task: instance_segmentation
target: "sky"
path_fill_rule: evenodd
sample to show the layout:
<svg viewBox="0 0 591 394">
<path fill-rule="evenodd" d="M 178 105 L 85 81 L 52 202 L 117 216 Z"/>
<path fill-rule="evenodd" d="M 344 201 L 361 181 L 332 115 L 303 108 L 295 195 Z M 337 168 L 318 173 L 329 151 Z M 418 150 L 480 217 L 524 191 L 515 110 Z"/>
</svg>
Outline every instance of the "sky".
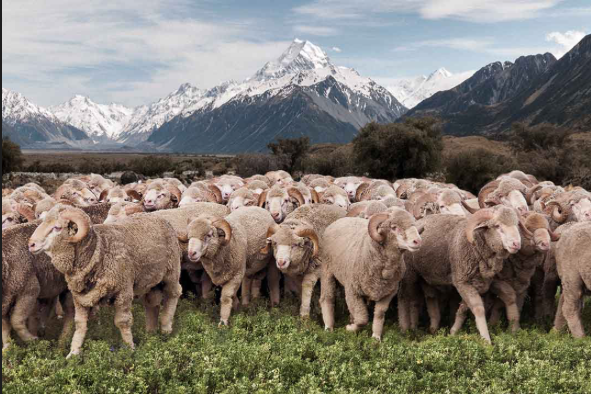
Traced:
<svg viewBox="0 0 591 394">
<path fill-rule="evenodd" d="M 240 81 L 251 76 L 267 62 L 280 56 L 294 38 L 306 39 L 322 47 L 336 65 L 351 67 L 385 85 L 396 79 L 427 75 L 442 66 L 455 73 L 478 69 L 494 61 L 514 60 L 519 56 L 550 52 L 560 57 L 591 31 L 591 0 L 234 0 L 2 0 L 2 86 L 21 93 L 34 102 L 44 106 L 58 105 L 79 93 L 101 103 L 115 102 L 130 106 L 148 104 L 168 95 L 186 81 L 200 88 L 210 88 L 231 79 Z"/>
</svg>

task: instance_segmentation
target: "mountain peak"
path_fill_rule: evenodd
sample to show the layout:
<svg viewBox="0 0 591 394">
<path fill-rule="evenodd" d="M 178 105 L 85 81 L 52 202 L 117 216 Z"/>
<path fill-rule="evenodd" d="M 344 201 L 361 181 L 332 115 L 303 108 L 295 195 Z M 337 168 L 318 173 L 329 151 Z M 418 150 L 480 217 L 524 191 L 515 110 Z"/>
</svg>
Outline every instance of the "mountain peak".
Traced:
<svg viewBox="0 0 591 394">
<path fill-rule="evenodd" d="M 452 76 L 453 74 L 447 70 L 448 69 L 442 67 L 433 72 L 428 78 L 429 79 L 444 77 L 442 78 L 448 78 Z"/>
<path fill-rule="evenodd" d="M 258 80 L 266 80 L 280 78 L 286 75 L 303 71 L 321 69 L 332 65 L 328 56 L 322 49 L 309 41 L 302 40 L 296 38 L 289 47 L 277 60 L 267 63 L 262 69 L 258 71 L 254 78 Z"/>
</svg>

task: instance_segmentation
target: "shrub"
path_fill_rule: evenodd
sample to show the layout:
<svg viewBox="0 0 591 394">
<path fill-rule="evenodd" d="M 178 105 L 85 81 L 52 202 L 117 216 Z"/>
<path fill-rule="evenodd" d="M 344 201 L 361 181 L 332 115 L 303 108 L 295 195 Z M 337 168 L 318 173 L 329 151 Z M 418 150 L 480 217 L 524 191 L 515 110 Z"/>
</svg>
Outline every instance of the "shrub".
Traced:
<svg viewBox="0 0 591 394">
<path fill-rule="evenodd" d="M 235 161 L 235 165 L 238 175 L 245 178 L 258 174 L 265 174 L 270 171 L 275 171 L 284 168 L 282 160 L 279 157 L 266 154 L 244 154 L 236 157 Z"/>
<path fill-rule="evenodd" d="M 464 190 L 477 194 L 483 186 L 503 173 L 509 172 L 515 168 L 515 161 L 511 158 L 502 155 L 498 155 L 484 149 L 474 149 L 476 150 L 466 151 L 453 155 L 446 159 L 446 179 L 448 183 L 452 183 Z"/>
<path fill-rule="evenodd" d="M 310 139 L 307 137 L 303 137 L 296 139 L 280 139 L 267 145 L 270 151 L 286 165 L 283 169 L 291 173 L 295 172 L 301 165 L 301 163 L 310 148 Z"/>
<path fill-rule="evenodd" d="M 19 170 L 23 163 L 23 159 L 21 150 L 19 145 L 15 144 L 7 138 L 3 138 L 2 143 L 2 174 L 10 173 Z"/>
<path fill-rule="evenodd" d="M 147 156 L 132 160 L 128 165 L 128 169 L 139 174 L 147 176 L 159 176 L 165 172 L 170 171 L 174 169 L 173 162 L 169 157 Z"/>
<path fill-rule="evenodd" d="M 373 178 L 396 179 L 414 177 L 422 177 L 428 173 L 433 173 L 440 170 L 443 146 L 441 125 L 438 120 L 431 118 L 423 118 L 417 119 L 411 118 L 402 123 L 383 125 L 372 123 L 363 128 L 353 142 L 353 147 L 355 159 L 361 171 L 367 173 Z"/>
<path fill-rule="evenodd" d="M 303 161 L 302 166 L 305 173 L 310 174 L 317 174 L 338 177 L 342 177 L 351 175 L 355 175 L 359 172 L 353 159 L 353 154 L 352 147 L 348 146 L 342 146 L 329 153 L 323 152 L 321 154 L 311 155 L 307 156 Z"/>
<path fill-rule="evenodd" d="M 572 131 L 560 128 L 556 126 L 544 124 L 531 127 L 521 123 L 517 123 L 512 125 L 512 131 L 510 140 L 514 148 L 518 151 L 524 151 L 547 150 L 553 148 L 563 148 L 572 134 Z"/>
</svg>

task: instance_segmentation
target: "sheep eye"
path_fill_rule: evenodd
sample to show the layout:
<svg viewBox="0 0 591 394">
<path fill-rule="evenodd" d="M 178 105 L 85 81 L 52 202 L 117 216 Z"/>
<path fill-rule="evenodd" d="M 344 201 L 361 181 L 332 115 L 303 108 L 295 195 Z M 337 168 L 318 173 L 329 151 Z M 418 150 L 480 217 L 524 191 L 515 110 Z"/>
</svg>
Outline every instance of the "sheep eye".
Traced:
<svg viewBox="0 0 591 394">
<path fill-rule="evenodd" d="M 6 221 L 11 222 L 13 221 L 13 218 L 7 218 Z"/>
<path fill-rule="evenodd" d="M 59 232 L 63 229 L 62 228 L 57 226 L 53 228 L 54 231 Z"/>
</svg>

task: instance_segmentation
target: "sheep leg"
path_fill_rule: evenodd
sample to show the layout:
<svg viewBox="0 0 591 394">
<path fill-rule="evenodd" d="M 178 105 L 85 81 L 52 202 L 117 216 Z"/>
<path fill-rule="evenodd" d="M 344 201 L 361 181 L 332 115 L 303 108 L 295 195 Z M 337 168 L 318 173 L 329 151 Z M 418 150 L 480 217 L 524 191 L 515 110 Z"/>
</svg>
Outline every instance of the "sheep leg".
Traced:
<svg viewBox="0 0 591 394">
<path fill-rule="evenodd" d="M 380 342 L 382 337 L 385 321 L 385 317 L 386 313 L 389 308 L 391 302 L 395 295 L 396 294 L 392 294 L 392 295 L 381 300 L 376 302 L 374 312 L 373 325 L 372 330 L 373 334 L 372 337 Z"/>
<path fill-rule="evenodd" d="M 287 276 L 285 278 L 285 290 L 286 294 L 288 292 L 300 299 L 301 299 L 303 295 L 302 293 L 303 279 L 300 277 L 296 278 Z"/>
<path fill-rule="evenodd" d="M 55 305 L 55 310 L 56 316 L 58 319 L 62 319 L 64 317 L 65 313 L 64 307 L 63 306 L 59 299 L 58 299 Z"/>
<path fill-rule="evenodd" d="M 423 285 L 423 290 L 425 294 L 425 299 L 427 307 L 428 314 L 430 319 L 430 332 L 435 335 L 439 330 L 441 319 L 441 308 L 437 291 L 428 285 Z"/>
<path fill-rule="evenodd" d="M 234 302 L 234 300 L 241 283 L 241 279 L 237 279 L 229 282 L 222 287 L 221 302 L 221 315 L 220 326 L 229 326 L 229 318 L 230 318 Z"/>
<path fill-rule="evenodd" d="M 275 264 L 269 264 L 268 266 L 267 277 L 271 302 L 272 307 L 277 307 L 280 303 L 280 287 L 281 273 Z"/>
<path fill-rule="evenodd" d="M 209 300 L 214 298 L 213 285 L 211 279 L 208 274 L 204 271 L 201 277 L 201 286 L 202 296 L 203 300 Z"/>
<path fill-rule="evenodd" d="M 16 302 L 11 317 L 11 324 L 17 334 L 23 341 L 28 342 L 39 339 L 35 335 L 31 334 L 27 326 L 27 322 L 32 315 L 36 313 L 37 301 L 36 296 L 32 296 L 27 294 L 19 297 Z"/>
<path fill-rule="evenodd" d="M 559 299 L 559 303 L 556 314 L 554 324 L 554 329 L 558 331 L 563 331 L 565 327 L 567 324 L 563 311 L 564 299 L 564 294 L 562 294 Z"/>
<path fill-rule="evenodd" d="M 251 290 L 253 282 L 253 280 L 254 279 L 245 277 L 242 283 L 241 295 L 242 303 L 243 306 L 248 306 L 250 303 Z"/>
<path fill-rule="evenodd" d="M 460 331 L 464 324 L 468 316 L 468 313 L 469 309 L 465 302 L 461 302 L 456 312 L 455 316 L 455 320 L 450 332 L 451 335 L 456 335 Z"/>
<path fill-rule="evenodd" d="M 488 343 L 492 345 L 491 339 L 487 324 L 484 304 L 482 298 L 478 292 L 474 287 L 467 284 L 459 284 L 457 288 L 464 301 L 475 317 L 477 327 L 482 338 Z"/>
<path fill-rule="evenodd" d="M 506 282 L 500 281 L 494 281 L 491 287 L 491 291 L 495 294 L 502 300 L 505 305 L 506 310 L 507 318 L 510 324 L 511 332 L 516 333 L 520 328 L 520 316 L 517 304 L 517 296 L 515 291 L 511 285 Z"/>
<path fill-rule="evenodd" d="M 252 281 L 251 290 L 251 298 L 254 300 L 259 299 L 261 295 L 261 291 L 263 280 L 265 278 L 258 279 L 260 278 L 256 278 Z"/>
<path fill-rule="evenodd" d="M 350 312 L 353 318 L 353 323 L 346 327 L 347 331 L 351 332 L 355 332 L 359 331 L 359 329 L 368 324 L 369 319 L 367 306 L 363 298 L 354 293 L 353 289 L 346 289 L 345 293 L 346 295 L 346 302 Z"/>
<path fill-rule="evenodd" d="M 556 296 L 558 291 L 559 283 L 559 279 L 551 276 L 552 275 L 547 275 L 544 281 L 542 289 L 542 299 L 539 305 L 536 302 L 536 320 L 543 321 L 548 318 L 555 316 L 557 310 L 556 301 Z"/>
<path fill-rule="evenodd" d="M 120 294 L 115 301 L 115 315 L 114 324 L 120 331 L 124 343 L 128 345 L 133 351 L 135 348 L 132 332 L 133 319 L 132 310 L 133 295 L 129 296 L 125 294 Z"/>
<path fill-rule="evenodd" d="M 304 277 L 302 284 L 302 297 L 300 315 L 303 318 L 309 318 L 311 309 L 311 300 L 313 295 L 314 289 L 319 279 L 318 274 L 309 274 Z"/>
<path fill-rule="evenodd" d="M 67 357 L 68 359 L 72 357 L 80 354 L 83 343 L 86 336 L 88 323 L 88 319 L 90 314 L 90 308 L 86 308 L 79 304 L 74 300 L 75 308 L 75 332 L 72 340 L 70 353 Z"/>
<path fill-rule="evenodd" d="M 161 330 L 164 334 L 171 334 L 173 330 L 174 315 L 175 315 L 179 300 L 182 294 L 182 287 L 176 278 L 166 282 L 163 290 L 164 294 L 164 298 L 162 312 L 160 316 Z"/>
<path fill-rule="evenodd" d="M 503 302 L 500 299 L 496 298 L 494 302 L 489 320 L 489 324 L 490 326 L 494 326 L 500 323 L 503 306 Z"/>
<path fill-rule="evenodd" d="M 62 309 L 63 327 L 58 342 L 60 347 L 65 346 L 66 343 L 71 334 L 74 327 L 74 320 L 75 310 L 73 301 L 71 293 L 68 292 L 60 296 L 59 303 Z"/>
<path fill-rule="evenodd" d="M 153 290 L 144 296 L 142 300 L 145 310 L 146 320 L 146 331 L 149 333 L 153 333 L 157 331 L 158 327 L 158 320 L 160 312 L 160 308 L 162 301 L 163 296 L 162 292 L 157 290 Z"/>
<path fill-rule="evenodd" d="M 585 338 L 585 333 L 582 322 L 581 314 L 583 295 L 583 284 L 580 278 L 572 281 L 564 280 L 563 283 L 563 300 L 562 312 L 573 337 L 578 338 Z"/>
<path fill-rule="evenodd" d="M 399 312 L 399 325 L 402 332 L 405 332 L 411 330 L 416 330 L 418 327 L 418 316 L 420 309 L 420 300 L 422 297 L 419 284 L 409 276 L 404 278 L 400 286 L 400 289 L 398 293 Z"/>
<path fill-rule="evenodd" d="M 330 274 L 325 272 L 322 276 L 321 281 L 321 297 L 320 301 L 325 328 L 328 331 L 333 331 L 335 322 L 334 313 L 336 286 L 335 277 Z"/>
<path fill-rule="evenodd" d="M 2 336 L 3 348 L 3 352 L 7 350 L 10 346 L 11 342 L 11 326 L 9 320 L 3 316 L 2 321 Z"/>
</svg>

